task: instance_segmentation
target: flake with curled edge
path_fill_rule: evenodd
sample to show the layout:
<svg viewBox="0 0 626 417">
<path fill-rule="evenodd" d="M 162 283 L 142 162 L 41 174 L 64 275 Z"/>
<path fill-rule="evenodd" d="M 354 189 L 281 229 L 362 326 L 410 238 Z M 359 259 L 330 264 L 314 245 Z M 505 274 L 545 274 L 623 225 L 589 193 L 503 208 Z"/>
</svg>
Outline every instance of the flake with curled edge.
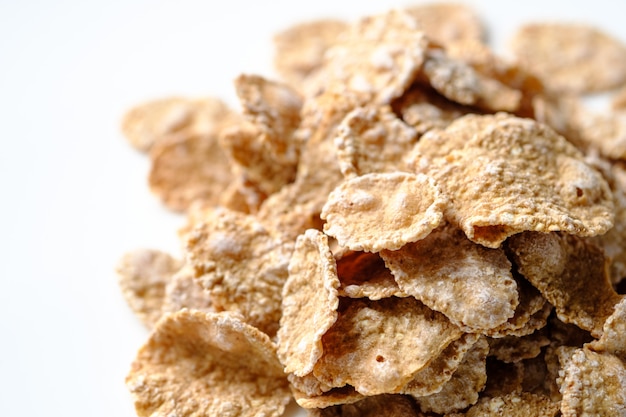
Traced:
<svg viewBox="0 0 626 417">
<path fill-rule="evenodd" d="M 389 269 L 385 265 L 383 260 L 378 253 L 348 251 L 340 256 L 336 253 L 338 277 L 340 282 L 339 295 L 352 298 L 368 298 L 372 300 L 377 300 L 394 296 L 397 297 L 405 297 L 409 295 L 400 289 Z"/>
<path fill-rule="evenodd" d="M 159 322 L 147 342 L 140 348 L 125 382 L 134 398 L 137 414 L 142 417 L 158 415 L 176 415 L 182 417 L 224 415 L 239 417 L 258 416 L 260 412 L 267 416 L 280 417 L 291 398 L 287 381 L 276 356 L 275 347 L 267 335 L 227 313 L 209 313 L 189 310 L 182 311 L 164 316 Z"/>
<path fill-rule="evenodd" d="M 446 201 L 441 194 L 437 185 L 428 177 L 422 174 L 414 174 L 398 172 L 391 173 L 372 173 L 346 180 L 330 194 L 321 214 L 321 218 L 326 221 L 324 228 L 325 233 L 336 238 L 340 245 L 355 250 L 377 252 L 383 249 L 395 250 L 400 248 L 407 243 L 422 239 L 438 226 L 442 220 Z"/>
<path fill-rule="evenodd" d="M 456 372 L 453 374 L 451 379 L 445 383 L 440 391 L 431 395 L 416 398 L 417 403 L 422 411 L 443 414 L 456 412 L 476 403 L 479 397 L 479 393 L 484 389 L 487 380 L 486 367 L 486 359 L 489 348 L 488 344 L 485 338 L 480 338 L 465 355 Z"/>
<path fill-rule="evenodd" d="M 335 140 L 340 168 L 344 177 L 349 178 L 375 172 L 391 172 L 403 170 L 403 157 L 413 146 L 417 140 L 417 132 L 397 117 L 389 106 L 369 106 L 357 108 L 349 113 L 338 128 L 338 134 Z"/>
<path fill-rule="evenodd" d="M 293 249 L 293 242 L 285 241 L 274 232 L 266 228 L 252 216 L 222 208 L 216 208 L 186 236 L 187 261 L 194 268 L 195 274 L 209 294 L 214 307 L 219 310 L 236 311 L 242 314 L 247 322 L 257 327 L 271 336 L 276 335 L 281 315 L 281 292 L 288 275 L 288 265 Z"/>
<path fill-rule="evenodd" d="M 617 356 L 626 362 L 626 297 L 622 297 L 621 301 L 617 303 L 613 312 L 606 320 L 603 326 L 603 330 L 602 335 L 599 340 L 594 341 L 587 345 L 591 350 L 602 353 L 607 352 Z"/>
<path fill-rule="evenodd" d="M 347 27 L 348 23 L 335 19 L 321 19 L 300 23 L 289 27 L 276 34 L 273 39 L 275 48 L 274 65 L 279 75 L 295 88 L 305 91 L 308 79 L 317 71 L 322 64 L 325 51 L 334 44 L 339 36 Z"/>
<path fill-rule="evenodd" d="M 563 347 L 557 350 L 561 367 L 557 381 L 560 386 L 560 391 L 562 395 L 561 410 L 563 417 L 588 416 L 621 416 L 626 414 L 626 364 L 616 356 L 605 353 L 597 353 L 585 348 L 580 349 Z"/>
<path fill-rule="evenodd" d="M 183 132 L 175 135 L 171 135 L 155 144 L 151 149 L 150 156 L 152 163 L 148 180 L 151 191 L 160 197 L 164 204 L 169 208 L 176 211 L 186 211 L 194 202 L 202 201 L 210 205 L 215 205 L 219 203 L 223 192 L 234 179 L 229 159 L 219 144 L 217 133 L 206 133 L 200 134 Z"/>
<path fill-rule="evenodd" d="M 317 409 L 340 405 L 351 404 L 366 398 L 365 396 L 357 392 L 353 387 L 347 385 L 339 388 L 333 388 L 320 395 L 316 395 L 310 396 L 300 391 L 293 386 L 291 388 L 293 396 L 298 405 L 306 409 Z"/>
<path fill-rule="evenodd" d="M 525 232 L 511 237 L 507 243 L 513 261 L 521 275 L 531 282 L 555 308 L 559 319 L 567 323 L 573 323 L 597 337 L 601 335 L 603 322 L 612 314 L 614 307 L 621 299 L 609 282 L 604 254 L 600 248 L 578 237 L 560 233 Z"/>
<path fill-rule="evenodd" d="M 511 393 L 503 396 L 487 397 L 480 399 L 478 403 L 467 410 L 464 416 L 469 417 L 499 417 L 503 416 L 512 417 L 526 417 L 530 416 L 537 417 L 556 417 L 560 410 L 559 403 L 551 401 L 549 397 L 525 392 L 519 393 Z"/>
<path fill-rule="evenodd" d="M 480 19 L 474 11 L 474 10 L 466 5 L 454 3 L 428 3 L 408 7 L 405 9 L 416 21 L 418 25 L 426 34 L 430 38 L 439 44 L 446 45 L 451 42 L 463 39 L 481 40 L 485 38 L 485 29 Z"/>
<path fill-rule="evenodd" d="M 317 230 L 309 229 L 297 239 L 294 251 L 288 266 L 289 275 L 282 292 L 282 315 L 277 335 L 278 345 L 278 356 L 284 366 L 284 372 L 302 376 L 310 373 L 323 352 L 322 337 L 335 322 L 338 315 L 337 310 L 339 303 L 337 290 L 340 284 L 337 275 L 336 262 L 328 246 L 328 238 Z"/>
<path fill-rule="evenodd" d="M 464 105 L 471 106 L 490 111 L 503 111 L 514 112 L 520 108 L 522 97 L 521 92 L 506 85 L 494 79 L 481 74 L 468 64 L 460 60 L 454 59 L 447 55 L 443 49 L 431 48 L 427 52 L 425 61 L 421 71 L 427 83 L 444 96 L 454 102 Z"/>
<path fill-rule="evenodd" d="M 466 333 L 459 339 L 451 343 L 438 357 L 433 360 L 424 368 L 417 373 L 409 383 L 402 388 L 401 393 L 415 397 L 422 397 L 438 393 L 451 378 L 458 369 L 467 354 L 479 340 L 481 335 Z"/>
<path fill-rule="evenodd" d="M 457 325 L 466 327 L 474 332 L 480 332 L 495 328 L 513 317 L 519 301 L 518 296 L 517 285 L 511 274 L 511 265 L 502 249 L 490 249 L 469 241 L 461 231 L 453 227 L 447 226 L 438 228 L 421 240 L 407 244 L 396 251 L 384 250 L 381 255 L 401 289 L 408 294 L 413 296 L 434 310 L 441 312 Z"/>
<path fill-rule="evenodd" d="M 614 212 L 613 196 L 607 183 L 599 172 L 585 163 L 582 154 L 564 138 L 548 127 L 529 119 L 524 119 L 504 114 L 482 116 L 468 115 L 451 124 L 445 131 L 457 131 L 463 127 L 479 127 L 460 149 L 455 147 L 445 156 L 432 158 L 414 166 L 432 176 L 451 201 L 446 212 L 447 219 L 462 229 L 471 241 L 496 249 L 508 236 L 527 230 L 542 232 L 561 231 L 580 236 L 592 236 L 604 233 L 613 226 Z M 459 138 L 450 137 L 454 144 L 459 143 Z M 447 136 L 444 131 L 440 140 L 445 142 Z"/>
<path fill-rule="evenodd" d="M 366 17 L 349 26 L 341 35 L 335 44 L 327 50 L 319 76 L 324 85 L 333 85 L 340 89 L 364 93 L 371 96 L 376 104 L 387 104 L 400 95 L 411 85 L 424 61 L 424 54 L 429 42 L 411 15 L 404 11 L 394 10 L 384 14 Z"/>
<path fill-rule="evenodd" d="M 602 31 L 588 25 L 569 23 L 533 23 L 520 26 L 510 41 L 510 48 L 513 54 L 522 65 L 539 75 L 550 89 L 560 92 L 569 92 L 577 94 L 599 92 L 620 86 L 626 82 L 626 46 Z"/>
<path fill-rule="evenodd" d="M 152 328 L 162 315 L 162 306 L 164 302 L 166 287 L 183 264 L 181 261 L 162 251 L 151 249 L 139 249 L 126 253 L 119 261 L 116 268 L 119 279 L 119 284 L 125 299 L 133 311 L 147 328 Z"/>
<path fill-rule="evenodd" d="M 320 409 L 310 409 L 308 413 L 308 417 L 377 417 L 381 416 L 390 417 L 422 417 L 423 415 L 418 409 L 410 397 L 396 394 L 384 394 L 376 396 L 369 396 L 350 404 L 338 405 Z"/>
<path fill-rule="evenodd" d="M 387 298 L 377 301 L 358 299 L 345 299 L 345 304 L 339 308 L 339 318 L 332 328 L 322 337 L 324 354 L 315 365 L 313 373 L 322 383 L 336 387 L 351 385 L 361 394 L 368 395 L 399 392 L 416 374 L 438 356 L 451 343 L 461 337 L 463 333 L 440 313 L 431 310 L 413 298 L 408 297 L 399 299 Z"/>
<path fill-rule="evenodd" d="M 223 120 L 227 118 L 231 112 L 223 101 L 215 98 L 191 99 L 180 97 L 167 97 L 146 102 L 134 107 L 125 114 L 122 123 L 122 131 L 132 146 L 141 151 L 148 152 L 154 144 L 173 134 L 188 133 L 215 133 L 223 127 Z"/>
<path fill-rule="evenodd" d="M 550 340 L 545 331 L 537 331 L 528 335 L 521 337 L 513 336 L 509 336 L 502 338 L 492 338 L 488 339 L 490 348 L 489 352 L 489 356 L 493 356 L 499 360 L 508 363 L 512 363 L 521 361 L 525 359 L 531 359 L 537 357 L 541 352 L 542 348 L 550 344 Z"/>
</svg>

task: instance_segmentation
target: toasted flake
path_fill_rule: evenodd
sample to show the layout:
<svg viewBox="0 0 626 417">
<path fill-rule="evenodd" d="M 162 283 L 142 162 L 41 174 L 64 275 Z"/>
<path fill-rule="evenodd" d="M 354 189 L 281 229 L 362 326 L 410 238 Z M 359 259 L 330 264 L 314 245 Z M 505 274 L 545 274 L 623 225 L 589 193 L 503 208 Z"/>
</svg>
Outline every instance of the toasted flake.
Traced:
<svg viewBox="0 0 626 417">
<path fill-rule="evenodd" d="M 522 360 L 537 357 L 540 353 L 542 348 L 550 344 L 550 340 L 544 332 L 536 332 L 522 337 L 510 336 L 502 338 L 492 338 L 488 339 L 490 348 L 489 355 L 493 356 L 499 360 L 507 363 L 518 362 Z"/>
<path fill-rule="evenodd" d="M 213 312 L 214 310 L 209 293 L 205 290 L 195 277 L 193 269 L 186 265 L 173 275 L 170 281 L 166 283 L 164 297 L 162 305 L 162 310 L 163 314 L 170 313 L 174 313 L 184 308 L 201 311 Z"/>
<path fill-rule="evenodd" d="M 423 412 L 432 412 L 442 414 L 450 413 L 458 411 L 476 403 L 478 399 L 479 394 L 485 386 L 487 378 L 486 369 L 486 359 L 489 348 L 487 341 L 482 337 L 465 355 L 463 360 L 459 367 L 450 380 L 445 384 L 439 392 L 428 396 L 415 398 Z"/>
<path fill-rule="evenodd" d="M 374 300 L 391 297 L 405 297 L 408 295 L 400 289 L 389 269 L 387 269 L 383 260 L 377 253 L 361 252 L 351 252 L 344 255 L 337 260 L 337 266 L 338 276 L 341 284 L 339 290 L 341 296 L 353 298 L 361 298 L 365 297 Z"/>
<path fill-rule="evenodd" d="M 528 232 L 514 236 L 509 239 L 508 246 L 512 253 L 514 263 L 521 274 L 534 285 L 555 308 L 558 316 L 563 322 L 575 324 L 597 336 L 601 335 L 603 323 L 613 311 L 615 305 L 621 298 L 613 289 L 608 278 L 605 258 L 601 249 L 578 237 L 560 233 L 546 233 Z"/>
<path fill-rule="evenodd" d="M 151 149 L 150 156 L 152 164 L 149 176 L 149 184 L 151 189 L 170 209 L 178 211 L 186 211 L 195 201 L 202 201 L 210 205 L 218 204 L 222 193 L 233 180 L 230 162 L 218 142 L 217 134 L 192 134 L 182 133 L 178 135 L 172 135 L 165 140 L 157 142 Z"/>
<path fill-rule="evenodd" d="M 338 128 L 338 136 L 335 141 L 341 171 L 346 178 L 377 172 L 392 172 L 404 169 L 402 161 L 404 156 L 413 146 L 417 139 L 417 132 L 407 125 L 394 114 L 389 106 L 379 107 L 370 106 L 358 108 L 349 113 Z"/>
<path fill-rule="evenodd" d="M 331 84 L 343 89 L 369 94 L 377 104 L 388 104 L 393 99 L 400 96 L 413 82 L 424 60 L 424 55 L 428 42 L 423 32 L 420 31 L 413 17 L 402 11 L 395 10 L 385 14 L 363 18 L 348 28 L 334 46 L 328 49 L 326 53 L 320 79 L 326 85 Z"/>
<path fill-rule="evenodd" d="M 601 235 L 613 226 L 613 198 L 608 185 L 601 174 L 584 162 L 582 154 L 568 142 L 548 127 L 531 120 L 502 114 L 485 116 L 469 115 L 457 120 L 445 130 L 453 132 L 465 127 L 479 126 L 472 136 L 469 130 L 465 135 L 470 137 L 461 149 L 455 148 L 445 156 L 429 159 L 420 165 L 441 186 L 442 192 L 450 198 L 451 203 L 445 215 L 448 219 L 463 230 L 470 239 L 487 247 L 496 248 L 509 236 L 527 230 L 546 232 L 560 230 L 581 236 Z M 453 143 L 459 143 L 459 138 L 452 136 Z"/>
<path fill-rule="evenodd" d="M 397 392 L 409 382 L 415 374 L 426 366 L 440 354 L 448 345 L 462 336 L 462 332 L 442 315 L 429 309 L 418 301 L 409 297 L 400 299 L 388 298 L 377 301 L 346 299 L 346 306 L 340 308 L 339 318 L 335 324 L 322 338 L 324 353 L 315 366 L 313 372 L 318 379 L 330 386 L 341 387 L 347 384 L 352 385 L 360 394 L 371 395 Z"/>
<path fill-rule="evenodd" d="M 161 316 L 167 284 L 172 280 L 172 276 L 182 267 L 182 262 L 168 254 L 158 250 L 146 249 L 140 249 L 125 254 L 118 263 L 116 270 L 118 274 L 120 287 L 127 302 L 133 311 L 147 328 L 152 328 Z"/>
<path fill-rule="evenodd" d="M 355 250 L 377 252 L 383 249 L 395 250 L 407 243 L 422 239 L 438 226 L 442 219 L 445 201 L 434 182 L 424 174 L 394 173 L 378 173 L 368 174 L 345 181 L 331 193 L 320 217 L 326 221 L 324 231 L 337 239 L 340 245 Z"/>
<path fill-rule="evenodd" d="M 289 276 L 282 291 L 282 313 L 278 335 L 278 354 L 286 373 L 293 373 L 297 376 L 303 376 L 310 373 L 323 352 L 322 337 L 337 320 L 337 310 L 339 302 L 337 291 L 339 284 L 335 260 L 328 246 L 328 238 L 319 231 L 309 229 L 297 239 L 294 251 L 289 264 Z"/>
<path fill-rule="evenodd" d="M 621 301 L 617 303 L 613 312 L 606 320 L 603 326 L 603 332 L 600 339 L 589 344 L 589 348 L 597 352 L 607 352 L 613 354 L 626 361 L 626 297 L 622 297 Z"/>
<path fill-rule="evenodd" d="M 320 395 L 314 396 L 309 396 L 299 391 L 292 386 L 292 393 L 298 405 L 306 409 L 316 409 L 325 408 L 338 405 L 350 404 L 361 400 L 366 397 L 356 391 L 355 391 L 353 387 L 347 386 L 339 388 L 334 388 Z"/>
<path fill-rule="evenodd" d="M 261 413 L 266 416 L 281 416 L 290 398 L 288 384 L 276 357 L 275 348 L 267 335 L 225 313 L 207 313 L 189 310 L 183 310 L 177 313 L 166 315 L 159 323 L 147 342 L 139 351 L 125 382 L 134 397 L 137 414 L 142 417 L 159 415 L 200 416 L 226 415 L 236 417 L 257 416 Z"/>
<path fill-rule="evenodd" d="M 466 333 L 459 339 L 451 343 L 437 358 L 432 361 L 424 368 L 415 374 L 413 378 L 406 386 L 402 388 L 401 392 L 415 397 L 421 397 L 426 396 L 440 392 L 445 384 L 451 379 L 453 374 L 457 371 L 467 353 L 479 339 L 480 335 Z"/>
<path fill-rule="evenodd" d="M 223 125 L 222 121 L 231 113 L 225 103 L 218 99 L 210 98 L 196 100 L 179 97 L 170 97 L 153 100 L 136 106 L 126 113 L 122 122 L 122 131 L 133 147 L 141 151 L 146 152 L 150 150 L 155 143 L 173 134 L 179 134 L 183 132 L 192 133 L 213 133 L 218 131 Z"/>
<path fill-rule="evenodd" d="M 251 216 L 221 208 L 214 210 L 213 217 L 198 225 L 187 236 L 186 245 L 189 263 L 193 266 L 196 275 L 210 294 L 213 305 L 217 310 L 237 311 L 245 317 L 246 321 L 272 336 L 276 333 L 281 314 L 281 292 L 288 275 L 288 264 L 293 248 L 293 243 L 285 241 L 268 230 Z"/>
<path fill-rule="evenodd" d="M 422 240 L 408 244 L 396 251 L 383 250 L 381 254 L 387 266 L 392 272 L 400 288 L 408 294 L 413 296 L 431 308 L 444 314 L 455 324 L 477 331 L 492 329 L 504 323 L 513 316 L 519 302 L 516 282 L 511 275 L 511 265 L 502 249 L 490 249 L 469 241 L 461 231 L 452 227 L 442 227 L 434 231 Z"/>
<path fill-rule="evenodd" d="M 306 398 L 318 397 L 330 391 L 334 388 L 320 382 L 312 373 L 301 376 L 298 376 L 290 372 L 287 377 L 293 391 L 298 393 L 299 397 Z"/>
<path fill-rule="evenodd" d="M 559 403 L 551 401 L 548 397 L 525 392 L 513 393 L 502 396 L 482 398 L 479 402 L 468 410 L 465 415 L 467 417 L 500 417 L 504 416 L 511 417 L 526 417 L 530 416 L 537 417 L 556 417 L 559 413 Z"/>
<path fill-rule="evenodd" d="M 336 42 L 339 35 L 347 28 L 348 24 L 342 21 L 334 19 L 321 19 L 300 23 L 289 27 L 278 33 L 274 37 L 275 52 L 274 57 L 274 65 L 278 73 L 289 83 L 296 88 L 302 89 L 307 80 L 322 64 L 324 52 Z"/>
<path fill-rule="evenodd" d="M 422 71 L 428 82 L 433 88 L 447 98 L 462 105 L 473 105 L 489 111 L 516 111 L 520 106 L 522 96 L 520 92 L 507 86 L 492 78 L 482 75 L 469 65 L 462 61 L 451 58 L 441 49 L 431 48 L 428 52 Z"/>
<path fill-rule="evenodd" d="M 466 5 L 454 3 L 428 3 L 409 7 L 405 10 L 417 21 L 418 25 L 427 35 L 438 43 L 445 45 L 458 40 L 465 39 L 482 40 L 485 36 L 485 30 L 479 18 L 474 11 L 474 10 Z"/>
<path fill-rule="evenodd" d="M 311 409 L 307 412 L 309 417 L 378 417 L 382 416 L 389 417 L 422 417 L 414 402 L 408 396 L 393 394 L 384 394 L 382 395 L 366 397 L 356 402 L 350 404 L 338 405 L 320 409 Z"/>
<path fill-rule="evenodd" d="M 561 410 L 563 417 L 585 416 L 626 416 L 626 364 L 614 355 L 597 353 L 587 349 L 561 348 L 559 352 L 559 360 L 563 369 L 559 373 L 560 392 L 563 396 L 561 404 Z"/>
<path fill-rule="evenodd" d="M 587 111 L 581 110 L 581 114 L 576 117 L 575 122 L 575 127 L 579 136 L 579 140 L 587 147 L 591 147 L 599 150 L 602 155 L 608 158 L 626 160 L 626 112 L 598 113 L 588 110 Z"/>
<path fill-rule="evenodd" d="M 552 90 L 561 92 L 588 93 L 604 91 L 618 86 L 626 82 L 626 47 L 617 40 L 597 29 L 587 25 L 570 23 L 534 23 L 520 26 L 510 42 L 511 51 L 522 64 L 540 76 Z"/>
</svg>

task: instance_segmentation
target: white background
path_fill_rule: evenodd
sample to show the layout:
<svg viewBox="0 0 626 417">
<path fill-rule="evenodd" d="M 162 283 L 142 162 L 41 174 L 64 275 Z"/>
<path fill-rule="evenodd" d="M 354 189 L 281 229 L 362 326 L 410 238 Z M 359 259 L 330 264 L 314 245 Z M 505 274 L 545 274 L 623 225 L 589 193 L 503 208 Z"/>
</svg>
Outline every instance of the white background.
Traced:
<svg viewBox="0 0 626 417">
<path fill-rule="evenodd" d="M 410 2 L 317 0 L 306 2 L 281 1 L 207 0 L 149 0 L 75 1 L 0 0 L 0 416 L 134 416 L 133 404 L 123 382 L 130 363 L 148 334 L 129 311 L 119 292 L 113 266 L 124 252 L 139 247 L 159 248 L 179 255 L 176 231 L 183 219 L 166 211 L 149 192 L 146 183 L 148 161 L 130 148 L 119 133 L 119 120 L 127 108 L 143 100 L 175 94 L 189 96 L 216 95 L 235 105 L 232 81 L 242 71 L 271 76 L 271 35 L 297 21 L 321 17 L 352 18 Z M 540 19 L 587 21 L 626 41 L 625 8 L 619 1 L 471 1 L 490 29 L 494 45 L 501 51 L 518 23 Z"/>
</svg>

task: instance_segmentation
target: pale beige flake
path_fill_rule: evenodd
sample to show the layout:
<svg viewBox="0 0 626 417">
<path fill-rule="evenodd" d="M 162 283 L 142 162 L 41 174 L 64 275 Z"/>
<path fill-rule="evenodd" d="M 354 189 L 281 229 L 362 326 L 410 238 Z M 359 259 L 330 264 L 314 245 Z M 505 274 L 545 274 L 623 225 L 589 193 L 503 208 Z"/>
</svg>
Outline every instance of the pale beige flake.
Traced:
<svg viewBox="0 0 626 417">
<path fill-rule="evenodd" d="M 218 207 L 206 221 L 197 225 L 187 236 L 186 245 L 188 262 L 194 269 L 204 288 L 208 290 L 213 304 L 216 310 L 236 311 L 242 314 L 248 323 L 257 327 L 271 336 L 277 332 L 281 313 L 281 292 L 288 275 L 288 263 L 293 250 L 293 243 L 284 240 L 267 229 L 252 216 Z"/>
<path fill-rule="evenodd" d="M 144 346 L 139 350 L 126 379 L 126 384 L 133 396 L 137 413 L 140 417 L 175 415 L 182 417 L 205 417 L 217 415 L 239 417 L 264 415 L 278 417 L 282 415 L 286 405 L 291 398 L 287 381 L 276 357 L 275 347 L 267 335 L 225 313 L 210 313 L 188 310 L 164 316 Z"/>
<path fill-rule="evenodd" d="M 190 134 L 184 133 L 168 136 L 166 140 L 159 141 L 151 149 L 150 156 L 152 163 L 148 179 L 150 188 L 154 193 L 160 197 L 164 204 L 172 210 L 185 211 L 196 201 L 202 201 L 210 205 L 219 204 L 222 192 L 227 188 L 234 178 L 228 158 L 219 144 L 217 133 Z"/>
<path fill-rule="evenodd" d="M 347 178 L 377 172 L 391 172 L 403 170 L 403 157 L 413 146 L 417 140 L 417 132 L 397 117 L 389 106 L 371 106 L 357 108 L 349 113 L 338 128 L 338 135 L 335 141 L 337 148 L 337 155 L 342 173 Z"/>
<path fill-rule="evenodd" d="M 154 144 L 172 134 L 178 134 L 182 132 L 193 133 L 213 133 L 219 131 L 223 125 L 222 121 L 229 115 L 230 111 L 225 103 L 216 98 L 194 99 L 189 99 L 181 97 L 167 97 L 146 102 L 134 107 L 125 114 L 122 123 L 122 131 L 132 146 L 141 151 L 148 152 Z"/>
<path fill-rule="evenodd" d="M 585 146 L 597 149 L 604 156 L 608 158 L 615 159 L 626 160 L 626 112 L 605 112 L 599 113 L 588 110 L 581 110 L 574 121 L 574 127 L 577 131 L 579 139 Z"/>
<path fill-rule="evenodd" d="M 424 174 L 396 173 L 376 173 L 368 174 L 345 181 L 331 193 L 321 213 L 321 218 L 326 221 L 324 231 L 338 240 L 339 244 L 354 250 L 377 252 L 383 249 L 395 250 L 407 243 L 424 238 L 442 222 L 445 200 L 439 191 L 439 187 Z"/>
<path fill-rule="evenodd" d="M 400 288 L 408 294 L 413 296 L 431 308 L 444 314 L 454 323 L 479 332 L 495 328 L 514 316 L 515 310 L 519 302 L 516 282 L 511 275 L 511 265 L 502 249 L 489 249 L 468 240 L 460 230 L 450 226 L 439 228 L 423 239 L 406 245 L 397 251 L 383 250 L 381 254 L 387 266 L 392 272 Z"/>
<path fill-rule="evenodd" d="M 444 157 L 429 159 L 416 165 L 433 177 L 451 202 L 446 213 L 447 219 L 462 229 L 471 240 L 491 248 L 497 248 L 509 236 L 527 230 L 546 232 L 559 230 L 580 236 L 592 236 L 604 233 L 613 226 L 614 212 L 613 197 L 608 185 L 600 173 L 585 163 L 582 154 L 564 138 L 548 127 L 531 120 L 500 114 L 483 116 L 469 115 L 458 120 L 446 130 L 457 131 L 465 125 L 481 127 L 473 135 L 467 131 L 464 136 L 472 135 L 462 149 L 454 149 Z M 453 143 L 458 143 L 458 138 L 451 137 Z M 476 118 L 485 120 L 477 123 Z"/>
<path fill-rule="evenodd" d="M 462 105 L 470 105 L 490 111 L 503 111 L 514 112 L 520 107 L 522 98 L 521 92 L 509 87 L 495 79 L 482 75 L 469 65 L 462 61 L 454 59 L 448 56 L 443 49 L 431 48 L 428 52 L 422 70 L 423 75 L 433 88 L 447 98 Z"/>
<path fill-rule="evenodd" d="M 607 352 L 617 356 L 626 362 L 626 297 L 623 297 L 621 301 L 617 303 L 613 312 L 606 320 L 603 326 L 603 332 L 600 339 L 589 344 L 588 347 L 597 352 Z"/>
<path fill-rule="evenodd" d="M 416 374 L 438 356 L 448 345 L 462 336 L 462 332 L 441 314 L 431 310 L 416 300 L 409 298 L 388 298 L 377 301 L 347 299 L 343 308 L 340 304 L 338 321 L 322 338 L 324 353 L 315 366 L 313 372 L 320 381 L 331 386 L 340 387 L 351 384 L 360 394 L 369 395 L 399 392 Z"/>
<path fill-rule="evenodd" d="M 294 251 L 289 264 L 289 275 L 282 292 L 282 315 L 277 335 L 278 345 L 278 354 L 286 373 L 293 373 L 297 376 L 303 376 L 310 373 L 323 352 L 322 337 L 337 320 L 337 310 L 339 302 L 337 290 L 339 285 L 335 260 L 328 246 L 328 238 L 317 230 L 309 229 L 297 239 Z"/>
<path fill-rule="evenodd" d="M 604 354 L 593 352 L 585 348 L 579 349 L 570 349 L 560 348 L 558 351 L 562 369 L 559 373 L 558 381 L 563 398 L 561 404 L 562 417 L 620 416 L 626 416 L 626 364 L 616 356 L 609 354 Z"/>
<path fill-rule="evenodd" d="M 119 279 L 119 285 L 128 304 L 138 317 L 148 328 L 152 328 L 162 315 L 162 306 L 164 302 L 166 287 L 173 277 L 182 266 L 181 261 L 162 251 L 150 249 L 139 249 L 125 254 L 118 262 L 116 269 Z"/>
<path fill-rule="evenodd" d="M 335 45 L 326 51 L 323 67 L 319 74 L 322 85 L 332 85 L 350 91 L 354 91 L 370 95 L 377 104 L 387 104 L 401 95 L 413 82 L 424 60 L 424 54 L 429 42 L 419 28 L 413 17 L 406 12 L 395 10 L 381 15 L 366 17 L 351 25 L 342 35 Z"/>
<path fill-rule="evenodd" d="M 435 41 L 443 45 L 447 45 L 451 42 L 465 39 L 480 40 L 485 39 L 485 29 L 480 19 L 472 8 L 460 3 L 427 3 L 409 7 L 405 9 L 417 22 L 418 26 L 431 38 Z"/>
<path fill-rule="evenodd" d="M 463 360 L 449 381 L 445 383 L 439 392 L 428 396 L 421 397 L 417 397 L 416 400 L 422 411 L 443 414 L 456 412 L 476 403 L 480 393 L 484 388 L 487 380 L 486 367 L 486 359 L 489 348 L 487 341 L 481 337 L 465 355 Z"/>
<path fill-rule="evenodd" d="M 561 92 L 588 93 L 604 91 L 618 86 L 626 82 L 626 47 L 616 39 L 598 29 L 587 25 L 571 23 L 533 23 L 520 26 L 510 42 L 511 50 L 520 63 L 539 75 L 550 89 Z"/>
<path fill-rule="evenodd" d="M 338 405 L 320 409 L 308 409 L 308 417 L 413 417 L 422 417 L 423 415 L 418 409 L 413 401 L 407 396 L 395 394 L 384 394 L 382 395 L 366 397 L 356 402 L 350 404 Z"/>
<path fill-rule="evenodd" d="M 419 371 L 407 385 L 401 389 L 401 393 L 416 397 L 421 397 L 435 394 L 441 391 L 446 383 L 451 379 L 453 375 L 458 369 L 468 351 L 472 349 L 479 339 L 480 335 L 467 333 L 459 339 L 453 342 L 436 358 L 429 363 L 426 367 Z"/>
<path fill-rule="evenodd" d="M 339 295 L 344 297 L 357 298 L 361 298 L 365 297 L 374 300 L 391 297 L 404 297 L 408 296 L 405 292 L 400 289 L 389 269 L 385 265 L 384 260 L 376 253 L 350 251 L 337 259 L 337 269 L 340 282 Z"/>
<path fill-rule="evenodd" d="M 209 293 L 204 289 L 199 281 L 195 278 L 195 274 L 192 268 L 186 265 L 173 275 L 165 287 L 165 292 L 162 307 L 163 314 L 176 312 L 186 308 L 200 311 L 213 312 L 214 310 Z"/>
<path fill-rule="evenodd" d="M 307 79 L 322 65 L 324 54 L 328 48 L 334 44 L 341 32 L 347 28 L 348 24 L 342 21 L 334 19 L 321 19 L 300 23 L 287 28 L 278 33 L 274 37 L 275 52 L 274 57 L 274 65 L 278 73 L 290 84 L 294 87 L 304 91 Z"/>
<path fill-rule="evenodd" d="M 590 332 L 597 337 L 601 336 L 603 323 L 612 313 L 615 305 L 622 299 L 613 289 L 608 277 L 605 258 L 600 248 L 578 237 L 560 233 L 547 233 L 527 232 L 510 238 L 507 244 L 517 268 L 522 275 L 532 283 L 555 308 L 559 319 L 567 323 L 572 323 Z"/>
<path fill-rule="evenodd" d="M 549 397 L 525 392 L 513 393 L 501 396 L 483 398 L 475 405 L 470 408 L 464 415 L 467 417 L 506 417 L 555 417 L 559 414 L 560 408 L 558 402 L 552 402 Z"/>
</svg>

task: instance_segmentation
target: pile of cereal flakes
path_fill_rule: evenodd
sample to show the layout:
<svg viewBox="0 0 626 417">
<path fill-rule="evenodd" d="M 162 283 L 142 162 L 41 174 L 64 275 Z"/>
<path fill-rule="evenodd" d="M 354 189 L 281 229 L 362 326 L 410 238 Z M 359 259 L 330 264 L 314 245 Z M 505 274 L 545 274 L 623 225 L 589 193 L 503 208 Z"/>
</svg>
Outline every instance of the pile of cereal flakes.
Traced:
<svg viewBox="0 0 626 417">
<path fill-rule="evenodd" d="M 150 188 L 170 209 L 184 213 L 188 221 L 179 233 L 183 249 L 182 259 L 152 249 L 125 254 L 118 267 L 121 287 L 130 305 L 152 333 L 135 358 L 126 380 L 139 416 L 281 416 L 292 399 L 311 416 L 626 416 L 626 269 L 626 46 L 593 27 L 569 24 L 528 24 L 517 31 L 510 43 L 515 62 L 499 57 L 485 45 L 485 30 L 472 10 L 460 5 L 428 4 L 368 17 L 352 23 L 322 19 L 293 26 L 275 36 L 275 65 L 281 81 L 245 74 L 234 81 L 242 111 L 237 113 L 217 98 L 167 98 L 142 104 L 127 113 L 122 128 L 131 144 L 151 157 Z M 600 91 L 613 95 L 613 112 L 594 113 L 582 99 Z"/>
</svg>

